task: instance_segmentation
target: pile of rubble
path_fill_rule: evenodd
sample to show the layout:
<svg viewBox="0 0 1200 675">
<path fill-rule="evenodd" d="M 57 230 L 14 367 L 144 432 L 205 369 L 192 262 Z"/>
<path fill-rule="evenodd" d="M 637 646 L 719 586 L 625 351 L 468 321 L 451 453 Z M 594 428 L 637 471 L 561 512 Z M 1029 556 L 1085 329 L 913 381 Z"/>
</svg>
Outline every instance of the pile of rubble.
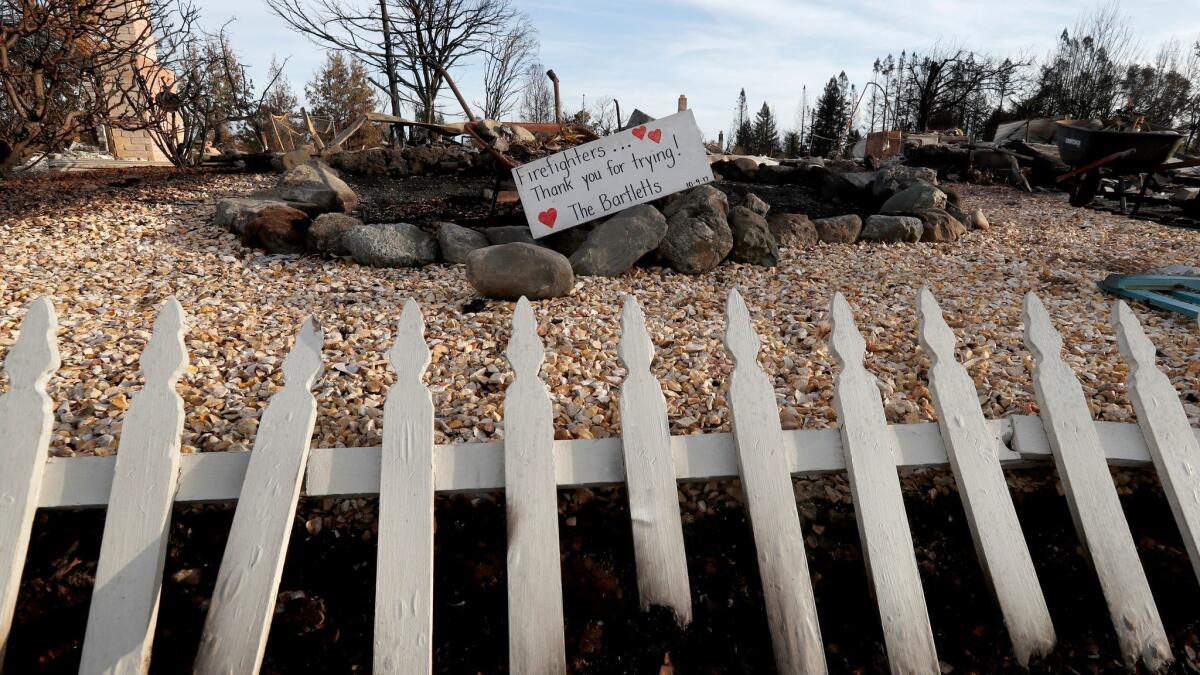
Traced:
<svg viewBox="0 0 1200 675">
<path fill-rule="evenodd" d="M 452 175 L 462 172 L 485 172 L 490 170 L 491 163 L 490 158 L 474 150 L 451 144 L 443 145 L 416 145 L 399 148 L 379 147 L 355 151 L 344 151 L 329 155 L 328 162 L 333 168 L 353 175 L 403 177 L 427 175 Z"/>
</svg>

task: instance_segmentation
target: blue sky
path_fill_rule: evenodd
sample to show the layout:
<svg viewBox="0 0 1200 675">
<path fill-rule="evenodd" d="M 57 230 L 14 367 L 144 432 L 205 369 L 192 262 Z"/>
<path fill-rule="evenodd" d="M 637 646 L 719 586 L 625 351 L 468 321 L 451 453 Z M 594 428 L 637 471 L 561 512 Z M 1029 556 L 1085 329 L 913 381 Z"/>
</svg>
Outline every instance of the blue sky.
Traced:
<svg viewBox="0 0 1200 675">
<path fill-rule="evenodd" d="M 858 86 L 869 79 L 874 58 L 904 50 L 925 50 L 939 43 L 999 54 L 1029 53 L 1040 58 L 1048 52 L 1059 33 L 1096 4 L 1094 0 L 788 0 L 668 0 L 646 1 L 513 0 L 514 5 L 529 14 L 540 33 L 542 62 L 561 76 L 565 106 L 577 108 L 584 98 L 617 97 L 626 115 L 636 106 L 657 117 L 675 112 L 677 97 L 685 93 L 707 138 L 729 127 L 738 90 L 745 86 L 752 111 L 768 101 L 785 129 L 793 126 L 803 86 L 808 85 L 810 105 L 827 79 L 843 69 Z M 264 82 L 271 56 L 290 57 L 285 72 L 298 94 L 324 56 L 324 50 L 292 32 L 259 0 L 202 0 L 205 23 L 212 28 L 229 21 L 236 49 L 254 68 L 256 82 Z M 1149 60 L 1161 42 L 1173 38 L 1189 43 L 1200 39 L 1200 0 L 1126 0 L 1123 7 L 1135 27 L 1144 58 Z M 456 74 L 469 100 L 479 99 L 477 73 L 469 67 Z M 458 106 L 446 100 L 445 112 L 456 113 Z"/>
</svg>

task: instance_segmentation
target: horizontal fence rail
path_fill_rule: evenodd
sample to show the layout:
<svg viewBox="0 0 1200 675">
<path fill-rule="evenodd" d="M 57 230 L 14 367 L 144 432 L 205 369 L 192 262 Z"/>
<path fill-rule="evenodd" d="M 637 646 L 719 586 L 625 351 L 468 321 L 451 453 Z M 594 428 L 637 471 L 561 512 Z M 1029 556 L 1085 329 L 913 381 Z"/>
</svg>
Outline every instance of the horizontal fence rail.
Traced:
<svg viewBox="0 0 1200 675">
<path fill-rule="evenodd" d="M 502 490 L 506 493 L 510 670 L 522 673 L 561 673 L 566 667 L 556 488 L 627 485 L 640 603 L 670 607 L 681 624 L 691 622 L 693 610 L 675 481 L 740 478 L 754 539 L 776 665 L 781 673 L 822 673 L 828 670 L 790 476 L 847 472 L 869 580 L 878 609 L 892 672 L 936 672 L 940 669 L 896 469 L 948 466 L 954 473 L 979 559 L 1005 619 L 1014 654 L 1021 665 L 1054 649 L 1055 634 L 1003 474 L 1005 469 L 1054 464 L 1084 547 L 1099 578 L 1126 666 L 1161 671 L 1173 658 L 1109 472 L 1109 465 L 1154 466 L 1199 577 L 1200 566 L 1200 431 L 1190 427 L 1176 390 L 1155 364 L 1155 351 L 1130 308 L 1118 302 L 1112 319 L 1122 355 L 1130 365 L 1128 388 L 1139 417 L 1136 425 L 1092 421 L 1077 376 L 1061 359 L 1062 340 L 1036 296 L 1026 297 L 1024 322 L 1041 416 L 985 420 L 973 382 L 954 354 L 956 339 L 930 292 L 918 294 L 919 338 L 931 361 L 928 381 L 939 422 L 888 426 L 874 376 L 864 367 L 865 345 L 848 303 L 838 294 L 831 305 L 831 350 L 838 362 L 834 395 L 840 428 L 783 431 L 769 374 L 757 363 L 761 343 L 740 293 L 729 293 L 725 344 L 734 362 L 729 392 L 733 432 L 671 437 L 661 387 L 648 370 L 655 350 L 641 309 L 631 297 L 624 302 L 619 356 L 629 372 L 621 388 L 622 438 L 555 441 L 551 402 L 540 373 L 544 352 L 533 307 L 523 299 L 516 304 L 507 357 L 516 377 L 505 393 L 505 442 L 434 445 L 434 406 L 424 379 L 430 356 L 419 306 L 411 300 L 404 306 L 389 359 L 397 375 L 385 401 L 382 448 L 309 448 L 318 407 L 311 391 L 322 369 L 321 333 L 310 319 L 282 365 L 285 383 L 263 413 L 253 452 L 181 454 L 183 404 L 174 387 L 186 364 L 187 315 L 173 298 L 164 303 L 141 361 L 147 384 L 132 399 L 116 457 L 47 458 L 54 408 L 45 386 L 59 364 L 54 307 L 44 298 L 33 303 L 5 363 L 11 390 L 0 398 L 0 659 L 8 639 L 35 509 L 108 508 L 80 673 L 147 673 L 173 504 L 236 502 L 237 506 L 195 662 L 196 673 L 259 672 L 298 499 L 379 496 L 378 568 L 375 609 L 374 672 L 407 674 L 432 672 L 434 495 L 440 493 Z"/>
</svg>

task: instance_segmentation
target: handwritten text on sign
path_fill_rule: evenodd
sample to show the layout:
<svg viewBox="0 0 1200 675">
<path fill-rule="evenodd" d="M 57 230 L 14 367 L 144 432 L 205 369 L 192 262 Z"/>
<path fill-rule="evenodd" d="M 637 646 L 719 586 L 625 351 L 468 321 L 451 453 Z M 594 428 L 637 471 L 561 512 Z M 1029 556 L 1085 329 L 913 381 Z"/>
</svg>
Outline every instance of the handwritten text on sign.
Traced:
<svg viewBox="0 0 1200 675">
<path fill-rule="evenodd" d="M 713 180 L 701 134 L 691 111 L 684 111 L 521 166 L 512 171 L 533 237 L 538 238 L 627 209 Z"/>
</svg>

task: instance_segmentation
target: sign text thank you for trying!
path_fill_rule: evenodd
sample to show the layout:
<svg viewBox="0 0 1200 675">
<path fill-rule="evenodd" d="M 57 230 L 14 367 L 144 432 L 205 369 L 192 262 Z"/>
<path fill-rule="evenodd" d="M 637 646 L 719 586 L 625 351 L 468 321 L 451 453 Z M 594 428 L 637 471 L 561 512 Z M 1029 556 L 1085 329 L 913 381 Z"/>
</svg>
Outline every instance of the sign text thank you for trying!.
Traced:
<svg viewBox="0 0 1200 675">
<path fill-rule="evenodd" d="M 533 237 L 540 238 L 700 184 L 711 182 L 713 178 L 700 132 L 691 111 L 686 111 L 561 152 L 513 169 L 513 175 Z"/>
</svg>

